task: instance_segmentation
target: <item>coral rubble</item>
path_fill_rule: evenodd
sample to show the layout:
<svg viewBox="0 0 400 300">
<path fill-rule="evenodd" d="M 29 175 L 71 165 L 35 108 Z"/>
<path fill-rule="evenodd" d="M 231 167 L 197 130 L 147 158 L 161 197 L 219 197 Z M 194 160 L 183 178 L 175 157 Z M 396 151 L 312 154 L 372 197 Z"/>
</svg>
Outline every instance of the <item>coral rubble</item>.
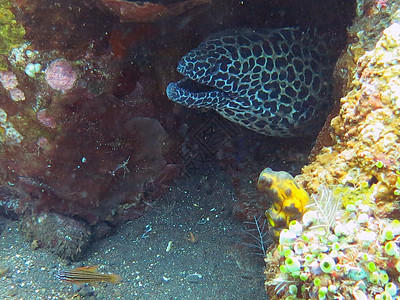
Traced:
<svg viewBox="0 0 400 300">
<path fill-rule="evenodd" d="M 53 213 L 40 213 L 42 214 L 27 216 L 23 220 L 21 229 L 24 233 L 32 242 L 32 247 L 35 248 L 39 247 L 48 248 L 54 253 L 60 257 L 69 260 L 77 260 L 82 256 L 92 240 L 91 235 L 91 229 L 85 222 L 57 214 Z"/>
</svg>

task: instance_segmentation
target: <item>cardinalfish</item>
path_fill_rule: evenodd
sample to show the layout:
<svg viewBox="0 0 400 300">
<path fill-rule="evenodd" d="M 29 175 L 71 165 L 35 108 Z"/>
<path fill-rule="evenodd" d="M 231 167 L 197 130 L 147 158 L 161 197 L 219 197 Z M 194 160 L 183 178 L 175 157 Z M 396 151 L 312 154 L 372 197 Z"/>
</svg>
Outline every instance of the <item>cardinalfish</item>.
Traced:
<svg viewBox="0 0 400 300">
<path fill-rule="evenodd" d="M 113 283 L 121 283 L 121 277 L 117 275 L 113 274 L 103 274 L 98 272 L 98 266 L 88 266 L 86 267 L 82 267 L 73 269 L 69 271 L 64 271 L 56 275 L 60 280 L 79 285 L 86 283 L 103 282 L 105 281 Z"/>
</svg>

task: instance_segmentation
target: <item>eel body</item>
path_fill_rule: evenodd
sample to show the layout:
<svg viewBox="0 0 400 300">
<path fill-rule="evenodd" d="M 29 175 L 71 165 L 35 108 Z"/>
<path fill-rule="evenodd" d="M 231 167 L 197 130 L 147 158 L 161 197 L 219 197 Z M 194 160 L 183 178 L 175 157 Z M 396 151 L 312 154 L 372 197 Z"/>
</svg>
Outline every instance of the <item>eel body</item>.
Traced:
<svg viewBox="0 0 400 300">
<path fill-rule="evenodd" d="M 332 52 L 329 45 L 329 38 L 321 34 L 315 29 L 286 28 L 274 29 L 245 29 L 231 30 L 210 36 L 195 49 L 186 54 L 179 63 L 177 68 L 178 72 L 185 76 L 181 81 L 168 84 L 167 95 L 172 101 L 188 107 L 213 109 L 227 119 L 264 135 L 286 137 L 312 135 L 319 130 L 325 119 L 330 105 L 331 77 L 333 66 Z"/>
</svg>

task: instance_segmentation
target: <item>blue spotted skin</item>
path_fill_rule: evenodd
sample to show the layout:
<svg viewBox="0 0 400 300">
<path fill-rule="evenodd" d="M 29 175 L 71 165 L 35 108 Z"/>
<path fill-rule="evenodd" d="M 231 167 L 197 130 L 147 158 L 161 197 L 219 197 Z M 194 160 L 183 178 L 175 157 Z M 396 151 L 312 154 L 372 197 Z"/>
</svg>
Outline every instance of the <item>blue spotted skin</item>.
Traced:
<svg viewBox="0 0 400 300">
<path fill-rule="evenodd" d="M 245 29 L 227 31 L 211 36 L 182 58 L 176 70 L 186 77 L 177 83 L 170 83 L 167 88 L 167 95 L 172 101 L 189 107 L 213 109 L 226 118 L 264 135 L 287 137 L 315 134 L 324 121 L 330 104 L 331 76 L 333 68 L 332 57 L 326 37 L 319 34 L 313 29 L 282 28 L 278 29 Z"/>
</svg>

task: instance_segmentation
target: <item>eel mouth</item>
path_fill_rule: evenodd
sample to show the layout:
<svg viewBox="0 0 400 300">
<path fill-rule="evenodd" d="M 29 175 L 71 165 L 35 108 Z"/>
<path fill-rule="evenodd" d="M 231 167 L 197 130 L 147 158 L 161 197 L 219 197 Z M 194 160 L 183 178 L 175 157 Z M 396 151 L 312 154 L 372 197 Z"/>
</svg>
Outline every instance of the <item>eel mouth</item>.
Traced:
<svg viewBox="0 0 400 300">
<path fill-rule="evenodd" d="M 209 86 L 204 84 L 199 83 L 194 80 L 190 79 L 189 77 L 185 77 L 185 78 L 181 80 L 176 83 L 176 87 L 178 88 L 194 94 L 214 91 L 218 91 L 218 89 Z"/>
<path fill-rule="evenodd" d="M 168 98 L 175 102 L 188 105 L 192 105 L 194 101 L 203 101 L 210 97 L 211 93 L 220 93 L 223 91 L 216 89 L 218 88 L 208 86 L 204 84 L 201 84 L 193 80 L 186 76 L 185 78 L 177 82 L 169 84 L 166 91 Z"/>
</svg>

